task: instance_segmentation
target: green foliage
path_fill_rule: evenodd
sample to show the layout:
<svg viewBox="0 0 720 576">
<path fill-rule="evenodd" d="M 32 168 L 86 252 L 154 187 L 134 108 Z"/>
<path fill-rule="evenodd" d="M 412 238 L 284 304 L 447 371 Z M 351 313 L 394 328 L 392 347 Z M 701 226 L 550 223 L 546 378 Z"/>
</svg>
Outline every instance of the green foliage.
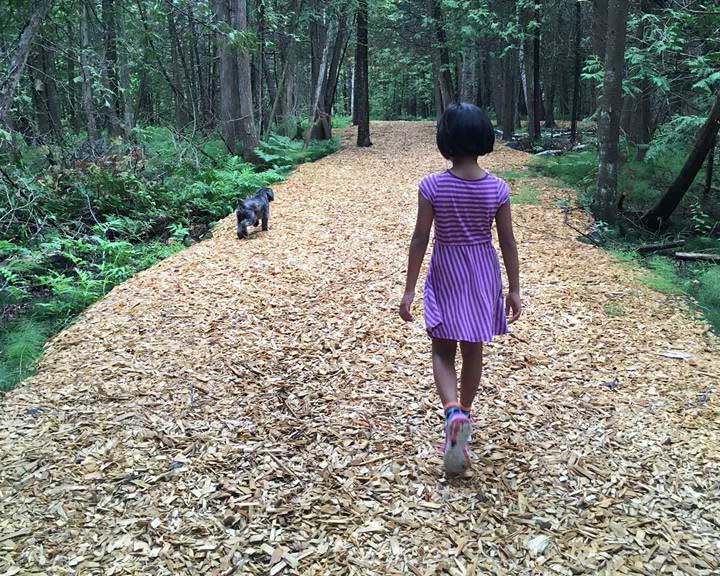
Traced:
<svg viewBox="0 0 720 576">
<path fill-rule="evenodd" d="M 0 350 L 0 393 L 8 390 L 25 377 L 32 373 L 35 361 L 39 356 L 49 333 L 49 328 L 47 324 L 30 319 L 25 319 L 8 324 L 0 332 L 0 342 L 2 346 Z"/>
<path fill-rule="evenodd" d="M 124 280 L 199 239 L 213 223 L 232 212 L 240 199 L 260 187 L 284 180 L 293 165 L 314 160 L 340 149 L 338 139 L 313 143 L 305 150 L 302 142 L 274 135 L 258 147 L 258 153 L 267 163 L 263 170 L 225 152 L 217 140 L 191 141 L 164 128 L 148 127 L 136 130 L 138 139 L 144 151 L 144 163 L 135 166 L 125 160 L 122 147 L 97 162 L 30 173 L 26 166 L 6 168 L 11 178 L 22 186 L 22 194 L 10 193 L 0 180 L 0 258 L 0 343 L 0 389 L 7 389 L 29 373 L 46 337 Z"/>
<path fill-rule="evenodd" d="M 697 286 L 697 294 L 696 298 L 707 319 L 717 332 L 720 333 L 720 267 L 715 266 L 709 268 L 699 276 Z"/>
<path fill-rule="evenodd" d="M 604 310 L 607 316 L 612 317 L 617 317 L 624 316 L 626 313 L 625 309 L 621 303 L 615 301 L 611 301 L 604 306 Z"/>
<path fill-rule="evenodd" d="M 539 204 L 539 198 L 541 192 L 526 184 L 521 184 L 517 192 L 511 196 L 511 203 L 519 205 L 530 205 Z"/>
<path fill-rule="evenodd" d="M 648 268 L 647 272 L 641 276 L 641 280 L 648 286 L 653 289 L 668 295 L 678 296 L 684 293 L 684 283 L 677 273 L 675 264 L 670 259 L 660 256 L 655 256 L 647 259 L 645 263 Z"/>
</svg>

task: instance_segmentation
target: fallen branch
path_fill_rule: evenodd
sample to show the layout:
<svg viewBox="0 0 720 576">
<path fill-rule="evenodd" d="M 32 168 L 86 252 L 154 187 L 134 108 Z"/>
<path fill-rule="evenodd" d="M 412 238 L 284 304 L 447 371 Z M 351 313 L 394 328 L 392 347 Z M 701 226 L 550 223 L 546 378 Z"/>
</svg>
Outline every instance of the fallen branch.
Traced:
<svg viewBox="0 0 720 576">
<path fill-rule="evenodd" d="M 706 261 L 720 263 L 720 254 L 690 253 L 678 252 L 673 254 L 676 259 L 690 261 Z"/>
<path fill-rule="evenodd" d="M 664 250 L 680 247 L 685 244 L 685 240 L 676 241 L 665 243 L 657 243 L 640 246 L 635 251 L 640 254 L 647 254 L 659 251 Z"/>
</svg>

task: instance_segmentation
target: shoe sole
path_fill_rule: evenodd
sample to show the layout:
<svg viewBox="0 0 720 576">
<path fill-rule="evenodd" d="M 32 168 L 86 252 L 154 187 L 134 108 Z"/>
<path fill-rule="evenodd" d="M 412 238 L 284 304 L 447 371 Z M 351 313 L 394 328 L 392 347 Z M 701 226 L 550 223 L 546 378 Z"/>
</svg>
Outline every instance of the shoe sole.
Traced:
<svg viewBox="0 0 720 576">
<path fill-rule="evenodd" d="M 444 466 L 447 473 L 453 475 L 461 474 L 467 469 L 468 465 L 467 458 L 465 454 L 465 450 L 471 433 L 471 422 L 467 421 L 453 422 L 451 425 L 450 434 L 450 438 L 455 438 L 455 443 L 451 443 L 450 447 L 446 449 L 444 456 Z"/>
</svg>

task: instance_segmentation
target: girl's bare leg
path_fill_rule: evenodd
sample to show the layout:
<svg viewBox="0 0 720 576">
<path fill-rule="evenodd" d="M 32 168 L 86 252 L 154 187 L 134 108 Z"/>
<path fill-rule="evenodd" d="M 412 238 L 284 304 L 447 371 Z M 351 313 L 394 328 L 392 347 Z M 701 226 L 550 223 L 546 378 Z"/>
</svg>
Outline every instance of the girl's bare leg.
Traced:
<svg viewBox="0 0 720 576">
<path fill-rule="evenodd" d="M 457 341 L 432 338 L 432 358 L 433 372 L 436 386 L 441 400 L 444 407 L 451 403 L 457 403 L 457 376 L 455 368 L 455 360 L 457 345 Z"/>
<path fill-rule="evenodd" d="M 477 393 L 481 379 L 483 364 L 483 347 L 481 342 L 477 343 L 473 342 L 461 342 L 460 346 L 462 357 L 462 365 L 460 391 L 460 403 L 463 408 L 468 409 L 472 406 L 473 401 Z"/>
</svg>

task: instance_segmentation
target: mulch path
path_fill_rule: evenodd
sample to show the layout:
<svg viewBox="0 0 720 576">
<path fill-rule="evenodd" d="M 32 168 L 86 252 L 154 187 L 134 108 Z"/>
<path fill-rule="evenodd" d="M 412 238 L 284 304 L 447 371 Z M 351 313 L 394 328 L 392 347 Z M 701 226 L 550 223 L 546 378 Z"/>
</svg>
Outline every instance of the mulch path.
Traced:
<svg viewBox="0 0 720 576">
<path fill-rule="evenodd" d="M 342 152 L 300 168 L 277 189 L 270 231 L 238 242 L 231 217 L 219 223 L 213 236 L 123 283 L 49 343 L 38 372 L 0 403 L 0 574 L 263 574 L 344 575 L 717 574 L 720 569 L 720 367 L 719 342 L 682 302 L 642 287 L 636 270 L 616 264 L 607 252 L 579 242 L 554 200 L 572 195 L 541 179 L 515 175 L 512 185 L 541 189 L 542 205 L 515 205 L 526 313 L 507 336 L 488 346 L 484 387 L 476 403 L 472 476 L 447 481 L 438 452 L 443 419 L 434 390 L 420 308 L 414 325 L 404 325 L 396 314 L 415 211 L 417 181 L 424 173 L 446 167 L 436 150 L 430 123 L 373 123 L 373 148 L 359 150 L 350 141 Z M 485 162 L 489 169 L 525 173 L 529 155 L 500 147 Z"/>
</svg>

